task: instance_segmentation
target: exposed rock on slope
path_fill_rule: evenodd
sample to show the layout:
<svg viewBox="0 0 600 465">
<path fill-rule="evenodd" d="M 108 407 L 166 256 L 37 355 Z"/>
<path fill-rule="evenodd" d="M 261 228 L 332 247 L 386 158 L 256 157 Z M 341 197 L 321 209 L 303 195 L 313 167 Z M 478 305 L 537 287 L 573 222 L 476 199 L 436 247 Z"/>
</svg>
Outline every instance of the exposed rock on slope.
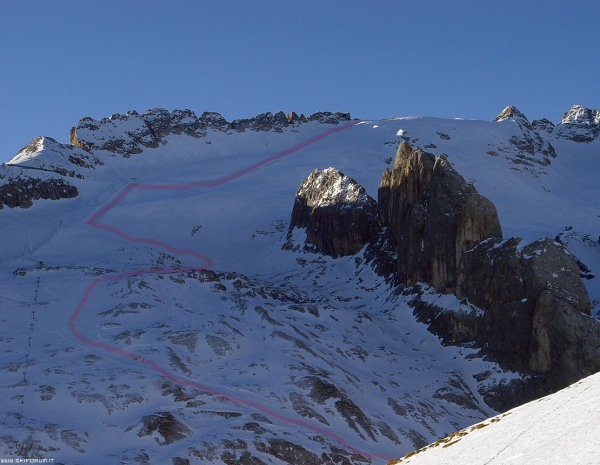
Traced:
<svg viewBox="0 0 600 465">
<path fill-rule="evenodd" d="M 404 141 L 399 148 L 393 169 L 384 172 L 379 190 L 380 219 L 389 245 L 397 256 L 396 277 L 398 284 L 410 286 L 423 281 L 443 293 L 452 293 L 481 310 L 454 312 L 432 308 L 418 299 L 414 303 L 416 314 L 448 343 L 473 343 L 508 369 L 542 376 L 535 382 L 544 384 L 545 393 L 555 390 L 600 370 L 600 323 L 589 316 L 591 307 L 589 296 L 581 280 L 577 260 L 561 245 L 550 239 L 543 239 L 522 247 L 518 238 L 502 242 L 500 225 L 494 204 L 483 197 L 456 172 L 445 159 L 412 148 Z"/>
<path fill-rule="evenodd" d="M 563 117 L 560 124 L 556 126 L 555 136 L 564 138 L 578 142 L 588 143 L 600 137 L 600 110 L 589 109 L 575 104 Z"/>
<path fill-rule="evenodd" d="M 170 412 L 158 412 L 157 414 L 144 416 L 139 423 L 127 429 L 130 430 L 140 426 L 138 433 L 139 437 L 156 435 L 155 440 L 159 445 L 167 445 L 183 439 L 193 432 Z"/>
<path fill-rule="evenodd" d="M 536 120 L 530 123 L 523 113 L 513 106 L 506 107 L 493 121 L 500 122 L 509 120 L 517 123 L 523 133 L 522 137 L 513 137 L 510 141 L 512 145 L 522 149 L 524 153 L 535 157 L 532 161 L 543 164 L 549 164 L 550 160 L 536 159 L 535 156 L 539 154 L 543 156 L 555 158 L 556 154 L 552 145 L 541 137 L 542 133 L 552 134 L 555 139 L 566 139 L 581 143 L 589 143 L 600 137 L 600 110 L 586 108 L 575 104 L 569 111 L 564 114 L 560 123 L 556 126 L 547 119 Z"/>
<path fill-rule="evenodd" d="M 140 115 L 135 111 L 131 111 L 125 114 L 115 114 L 110 117 L 97 120 L 87 117 L 80 120 L 77 126 L 72 128 L 70 132 L 70 143 L 75 146 L 80 147 L 88 151 L 97 150 L 104 150 L 128 156 L 142 152 L 144 148 L 151 148 L 158 147 L 163 137 L 169 134 L 184 134 L 194 137 L 203 137 L 206 133 L 206 127 L 212 127 L 218 130 L 226 130 L 230 128 L 229 124 L 218 114 L 205 112 L 199 119 L 191 110 L 176 110 L 169 112 L 164 109 L 151 109 Z"/>
<path fill-rule="evenodd" d="M 205 112 L 199 117 L 191 110 L 174 110 L 170 112 L 164 109 L 150 109 L 141 115 L 134 110 L 124 114 L 115 114 L 110 117 L 97 120 L 87 117 L 80 120 L 77 126 L 72 128 L 70 134 L 70 144 L 88 151 L 99 150 L 117 153 L 126 157 L 140 153 L 146 148 L 155 148 L 166 142 L 164 138 L 170 134 L 185 134 L 195 138 L 205 137 L 208 129 L 225 132 L 233 129 L 239 132 L 247 130 L 283 132 L 283 128 L 310 121 L 317 121 L 323 124 L 337 124 L 341 121 L 350 120 L 350 113 L 341 113 L 319 112 L 307 117 L 293 113 L 286 116 L 283 112 L 260 114 L 253 118 L 236 120 L 230 123 L 221 114 L 214 112 Z"/>
<path fill-rule="evenodd" d="M 379 228 L 377 217 L 377 204 L 358 183 L 334 168 L 328 168 L 324 170 L 314 170 L 302 183 L 297 192 L 292 213 L 288 235 L 290 239 L 294 228 L 306 228 L 306 242 L 316 247 L 319 252 L 335 257 L 356 254 L 376 234 Z"/>
<path fill-rule="evenodd" d="M 28 169 L 53 172 L 66 177 L 76 177 L 82 179 L 86 177 L 85 172 L 103 164 L 98 158 L 77 147 L 70 145 L 64 145 L 49 137 L 40 136 L 35 138 L 26 146 L 22 149 L 10 160 L 5 164 L 8 166 L 16 166 L 23 169 Z"/>
<path fill-rule="evenodd" d="M 491 241 L 482 244 L 465 254 L 461 262 L 457 292 L 457 298 L 467 298 L 473 304 L 484 309 L 482 325 L 475 341 L 488 352 L 492 354 L 505 366 L 515 370 L 544 374 L 552 384 L 562 387 L 600 370 L 600 323 L 591 317 L 591 302 L 581 278 L 576 259 L 561 245 L 547 238 L 522 246 L 519 239 L 514 238 L 502 243 Z"/>
<path fill-rule="evenodd" d="M 494 122 L 499 122 L 507 120 L 511 120 L 516 122 L 521 127 L 531 128 L 529 121 L 525 115 L 514 106 L 507 106 L 494 120 Z"/>
<path fill-rule="evenodd" d="M 28 177 L 20 177 L 18 178 L 9 178 L 6 183 L 0 185 L 0 210 L 5 205 L 10 208 L 20 207 L 21 208 L 28 208 L 32 206 L 34 200 L 43 199 L 57 200 L 57 199 L 78 197 L 79 193 L 76 187 L 68 183 L 62 179 L 54 178 L 43 179 Z"/>
<path fill-rule="evenodd" d="M 288 117 L 281 111 L 274 115 L 270 112 L 257 115 L 256 117 L 247 119 L 241 119 L 232 121 L 231 125 L 233 129 L 240 132 L 246 129 L 257 131 L 264 131 L 273 130 L 276 132 L 282 132 L 284 127 L 289 125 Z"/>
<path fill-rule="evenodd" d="M 387 228 L 386 233 L 390 245 L 396 252 L 397 260 L 396 264 L 398 281 L 407 285 L 423 282 L 429 283 L 442 293 L 453 293 L 456 287 L 458 265 L 464 252 L 483 240 L 490 238 L 502 238 L 502 232 L 495 206 L 487 199 L 482 196 L 455 171 L 445 158 L 434 156 L 419 149 L 413 150 L 404 140 L 399 147 L 393 169 L 384 171 L 378 194 L 378 202 L 381 225 Z"/>
<path fill-rule="evenodd" d="M 287 115 L 280 111 L 274 114 L 269 112 L 260 114 L 252 118 L 235 120 L 231 122 L 231 127 L 238 132 L 242 132 L 247 129 L 258 131 L 267 131 L 272 130 L 276 132 L 283 132 L 283 129 L 289 126 L 294 126 L 311 121 L 317 121 L 322 124 L 338 124 L 343 121 L 350 121 L 350 114 L 338 112 L 334 113 L 328 112 L 318 112 L 308 117 L 291 112 Z"/>
<path fill-rule="evenodd" d="M 551 159 L 556 157 L 556 152 L 552 144 L 543 137 L 539 132 L 552 132 L 554 126 L 550 121 L 546 120 L 535 121 L 530 123 L 526 116 L 514 106 L 508 106 L 493 120 L 496 122 L 511 121 L 516 122 L 520 129 L 521 134 L 512 136 L 509 140 L 510 145 L 517 149 L 515 156 L 510 158 L 511 162 L 531 167 L 537 165 L 546 166 L 551 163 Z M 507 150 L 500 147 L 500 151 Z"/>
</svg>

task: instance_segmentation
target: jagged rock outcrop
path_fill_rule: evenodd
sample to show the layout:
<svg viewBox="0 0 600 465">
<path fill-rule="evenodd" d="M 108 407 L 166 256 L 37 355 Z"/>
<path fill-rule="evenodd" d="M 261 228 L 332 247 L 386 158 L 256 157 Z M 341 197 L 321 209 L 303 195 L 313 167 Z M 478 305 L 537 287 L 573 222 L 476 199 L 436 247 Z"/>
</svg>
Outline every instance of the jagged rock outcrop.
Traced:
<svg viewBox="0 0 600 465">
<path fill-rule="evenodd" d="M 299 115 L 296 113 L 292 111 L 287 114 L 286 117 L 288 124 L 292 125 L 293 126 L 303 123 L 307 122 L 309 120 L 303 114 Z"/>
<path fill-rule="evenodd" d="M 193 432 L 170 412 L 157 412 L 156 414 L 144 416 L 137 424 L 128 428 L 128 431 L 133 429 L 139 427 L 138 436 L 154 436 L 155 441 L 160 445 L 168 445 L 185 438 Z"/>
<path fill-rule="evenodd" d="M 561 244 L 546 238 L 524 246 L 517 237 L 502 242 L 502 233 L 495 207 L 489 200 L 483 197 L 452 168 L 446 159 L 412 148 L 404 141 L 399 148 L 393 168 L 384 172 L 379 189 L 379 216 L 385 240 L 377 243 L 389 248 L 388 253 L 380 253 L 380 257 L 395 257 L 395 277 L 398 284 L 409 289 L 417 283 L 426 283 L 442 293 L 455 293 L 458 299 L 463 299 L 459 309 L 450 311 L 429 304 L 417 295 L 412 303 L 416 315 L 448 344 L 468 344 L 481 348 L 481 353 L 493 357 L 504 368 L 532 375 L 533 380 L 510 399 L 489 399 L 496 408 L 505 408 L 553 391 L 600 370 L 600 322 L 591 317 L 591 302 L 581 278 L 578 262 Z M 419 293 L 418 285 L 411 290 Z M 510 114 L 519 117 L 512 109 Z M 505 393 L 494 394 L 506 397 Z"/>
<path fill-rule="evenodd" d="M 274 115 L 269 112 L 260 114 L 253 118 L 236 120 L 232 121 L 231 125 L 234 130 L 241 132 L 247 129 L 258 131 L 267 131 L 272 130 L 276 132 L 283 132 L 283 128 L 289 125 L 287 117 L 281 110 Z"/>
<path fill-rule="evenodd" d="M 541 132 L 545 132 L 549 134 L 552 134 L 554 130 L 555 126 L 551 121 L 545 118 L 543 118 L 539 120 L 534 120 L 532 123 L 532 128 L 539 133 Z"/>
<path fill-rule="evenodd" d="M 231 122 L 231 128 L 241 133 L 247 129 L 255 131 L 269 131 L 282 132 L 286 127 L 293 126 L 311 121 L 317 121 L 321 124 L 338 124 L 343 121 L 351 121 L 350 113 L 344 113 L 338 112 L 334 113 L 328 112 L 318 112 L 307 117 L 302 114 L 298 116 L 295 112 L 291 112 L 287 115 L 280 111 L 274 114 L 269 112 L 260 114 L 252 118 L 235 120 Z"/>
<path fill-rule="evenodd" d="M 355 181 L 334 168 L 328 168 L 324 170 L 314 170 L 301 184 L 297 192 L 292 213 L 288 234 L 290 240 L 294 228 L 306 228 L 306 243 L 310 244 L 322 253 L 335 257 L 352 255 L 361 250 L 364 246 L 377 232 L 379 228 L 377 217 L 377 205 L 374 199 L 368 196 L 364 188 Z"/>
<path fill-rule="evenodd" d="M 409 285 L 419 282 L 429 283 L 442 293 L 453 293 L 456 287 L 458 265 L 464 252 L 485 239 L 502 237 L 501 227 L 495 207 L 489 200 L 478 194 L 473 185 L 467 183 L 454 169 L 444 157 L 436 157 L 419 149 L 414 150 L 404 140 L 398 149 L 393 169 L 384 172 L 378 193 L 378 203 L 380 222 L 386 229 L 386 235 L 392 249 L 396 251 L 396 266 L 398 282 Z"/>
<path fill-rule="evenodd" d="M 509 120 L 515 121 L 519 126 L 524 127 L 531 129 L 531 125 L 529 121 L 525 115 L 513 105 L 505 107 L 500 113 L 493 121 L 498 122 Z"/>
<path fill-rule="evenodd" d="M 344 121 L 350 121 L 351 117 L 350 113 L 342 112 L 337 112 L 333 113 L 329 112 L 316 112 L 307 118 L 308 121 L 316 121 L 322 124 L 332 124 L 336 125 Z"/>
<path fill-rule="evenodd" d="M 161 143 L 164 137 L 170 134 L 184 134 L 194 137 L 205 137 L 207 126 L 219 130 L 227 130 L 231 127 L 220 114 L 206 112 L 199 118 L 190 110 L 175 110 L 171 112 L 164 109 L 151 109 L 141 115 L 134 110 L 124 114 L 115 114 L 110 117 L 97 120 L 87 117 L 80 120 L 77 126 L 70 130 L 70 144 L 80 147 L 89 152 L 93 150 L 104 150 L 128 156 L 142 152 L 144 148 L 155 148 Z"/>
<path fill-rule="evenodd" d="M 541 374 L 561 385 L 566 385 L 600 370 L 600 323 L 591 317 L 591 303 L 585 287 L 581 279 L 579 267 L 575 258 L 563 246 L 548 237 L 523 246 L 520 239 L 513 238 L 505 242 L 489 241 L 467 252 L 461 261 L 456 295 L 484 310 L 481 329 L 476 338 L 476 343 L 510 369 Z"/>
<path fill-rule="evenodd" d="M 59 178 L 54 178 L 42 179 L 22 176 L 18 178 L 7 178 L 0 186 L 0 210 L 5 206 L 12 208 L 18 207 L 23 208 L 28 208 L 32 206 L 34 200 L 43 199 L 57 200 L 67 198 L 73 198 L 79 195 L 78 189 L 74 186 Z"/>
<path fill-rule="evenodd" d="M 575 104 L 569 111 L 564 114 L 560 124 L 555 127 L 555 136 L 575 141 L 576 142 L 588 143 L 600 138 L 600 110 L 589 109 Z"/>
<path fill-rule="evenodd" d="M 523 164 L 530 167 L 537 165 L 546 166 L 551 163 L 551 159 L 556 157 L 556 151 L 552 145 L 548 140 L 541 136 L 540 132 L 552 132 L 554 126 L 550 121 L 546 120 L 535 121 L 531 124 L 526 116 L 514 106 L 508 106 L 493 120 L 496 122 L 511 121 L 517 123 L 521 133 L 513 136 L 509 139 L 509 143 L 517 150 L 514 157 L 509 157 L 510 160 L 517 164 Z"/>
<path fill-rule="evenodd" d="M 224 132 L 235 130 L 241 132 L 246 130 L 282 132 L 284 128 L 311 121 L 316 121 L 322 124 L 338 124 L 342 121 L 350 121 L 350 113 L 317 112 L 309 117 L 292 113 L 286 115 L 280 111 L 274 115 L 270 112 L 260 114 L 253 118 L 236 120 L 230 123 L 221 114 L 214 112 L 204 112 L 199 118 L 192 110 L 174 110 L 170 112 L 164 109 L 156 108 L 148 110 L 142 115 L 133 110 L 125 114 L 115 114 L 110 117 L 97 120 L 87 117 L 80 120 L 77 126 L 70 130 L 70 144 L 83 149 L 90 153 L 94 150 L 104 150 L 128 157 L 140 153 L 146 148 L 155 148 L 166 142 L 165 137 L 171 134 L 185 134 L 192 137 L 205 137 L 208 129 Z"/>
<path fill-rule="evenodd" d="M 197 134 L 200 136 L 205 136 L 204 128 L 211 129 L 222 132 L 226 132 L 231 129 L 231 125 L 220 113 L 216 112 L 203 112 L 199 119 L 201 131 Z"/>
</svg>

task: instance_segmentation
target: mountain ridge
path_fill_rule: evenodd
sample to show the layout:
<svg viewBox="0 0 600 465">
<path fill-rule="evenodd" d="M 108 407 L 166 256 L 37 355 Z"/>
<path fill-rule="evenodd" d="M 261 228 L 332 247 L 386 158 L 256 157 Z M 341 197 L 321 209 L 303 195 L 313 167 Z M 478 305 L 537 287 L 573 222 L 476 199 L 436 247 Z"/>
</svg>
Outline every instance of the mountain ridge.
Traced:
<svg viewBox="0 0 600 465">
<path fill-rule="evenodd" d="M 298 228 L 288 240 L 288 225 L 299 183 L 317 167 L 335 166 L 373 194 L 402 140 L 448 158 L 462 175 L 496 203 L 503 228 L 533 241 L 541 231 L 564 242 L 596 276 L 600 267 L 593 235 L 598 225 L 590 195 L 596 193 L 589 165 L 583 169 L 578 159 L 594 164 L 593 141 L 586 143 L 539 133 L 556 148 L 556 159 L 510 141 L 514 137 L 526 139 L 523 130 L 509 121 L 494 123 L 419 118 L 410 120 L 355 121 L 347 131 L 327 133 L 317 119 L 282 130 L 208 130 L 203 138 L 165 132 L 156 147 L 146 147 L 160 131 L 135 133 L 122 143 L 109 143 L 117 152 L 48 144 L 24 154 L 16 164 L 2 167 L 0 182 L 34 174 L 43 180 L 57 174 L 44 171 L 66 163 L 75 176 L 61 176 L 78 189 L 78 197 L 56 202 L 37 201 L 28 209 L 3 208 L 1 297 L 5 322 L 0 341 L 5 349 L 0 366 L 6 378 L 2 403 L 6 413 L 1 441 L 4 454 L 21 457 L 48 457 L 50 453 L 67 463 L 83 463 L 90 457 L 141 463 L 183 463 L 201 460 L 217 463 L 314 461 L 319 462 L 380 463 L 340 446 L 330 435 L 317 434 L 154 375 L 133 359 L 125 361 L 78 344 L 64 329 L 84 290 L 97 277 L 139 269 L 174 270 L 103 281 L 80 322 L 80 333 L 164 366 L 181 376 L 257 402 L 336 434 L 369 456 L 395 457 L 493 415 L 481 392 L 520 377 L 479 356 L 469 345 L 446 346 L 414 318 L 408 297 L 395 292 L 389 282 L 375 274 L 363 250 L 352 256 L 335 258 L 281 247 L 289 240 L 301 244 L 305 238 Z M 88 220 L 117 198 L 122 200 L 101 219 L 131 237 L 151 237 L 155 243 L 133 243 L 89 227 Z M 216 268 L 194 272 L 186 257 L 156 247 L 156 241 L 172 244 L 178 249 L 210 254 Z M 237 169 L 242 174 L 229 184 L 209 189 L 171 188 L 229 178 Z M 424 289 L 443 308 L 461 307 L 458 298 Z M 599 292 L 596 277 L 585 279 L 597 317 Z M 67 414 L 75 409 L 104 427 L 90 425 Z M 123 147 L 144 147 L 142 155 L 126 152 Z M 79 155 L 88 167 L 68 159 L 74 152 Z M 560 216 L 544 215 L 549 202 Z M 575 176 L 579 181 L 573 188 L 563 184 Z M 132 185 L 154 186 L 158 189 L 133 189 Z M 549 158 L 549 165 L 528 160 Z M 128 124 L 128 120 L 114 119 L 115 124 Z M 520 185 L 520 197 L 510 187 Z"/>
</svg>

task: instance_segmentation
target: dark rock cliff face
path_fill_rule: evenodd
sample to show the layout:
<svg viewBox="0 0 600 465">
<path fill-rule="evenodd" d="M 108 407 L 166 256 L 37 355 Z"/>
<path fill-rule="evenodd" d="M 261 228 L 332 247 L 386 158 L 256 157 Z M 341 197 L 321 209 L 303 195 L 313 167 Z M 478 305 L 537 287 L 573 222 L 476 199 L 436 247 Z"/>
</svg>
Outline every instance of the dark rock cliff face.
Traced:
<svg viewBox="0 0 600 465">
<path fill-rule="evenodd" d="M 577 261 L 563 246 L 546 237 L 522 247 L 519 239 L 514 238 L 502 243 L 487 242 L 466 253 L 461 263 L 456 297 L 466 298 L 473 304 L 485 310 L 481 330 L 475 340 L 509 369 L 547 375 L 554 383 L 569 384 L 600 369 L 600 324 L 591 316 L 591 302 L 581 278 Z"/>
<path fill-rule="evenodd" d="M 412 302 L 417 317 L 430 325 L 430 329 L 449 344 L 467 344 L 481 348 L 481 353 L 497 360 L 503 368 L 531 375 L 531 381 L 507 397 L 506 391 L 488 399 L 495 408 L 504 409 L 556 390 L 600 370 L 600 323 L 590 316 L 591 303 L 581 278 L 577 260 L 561 245 L 550 239 L 542 239 L 524 246 L 519 238 L 501 241 L 502 232 L 494 205 L 475 191 L 444 159 L 411 148 L 404 141 L 399 148 L 393 169 L 384 172 L 379 190 L 379 214 L 386 241 L 392 252 L 379 256 L 396 256 L 395 278 L 399 285 L 409 288 L 419 282 L 429 284 L 441 293 L 453 293 L 464 302 L 460 311 L 449 311 L 431 306 L 417 297 Z"/>
<path fill-rule="evenodd" d="M 34 200 L 43 199 L 47 199 L 54 200 L 66 198 L 73 198 L 79 195 L 77 188 L 62 179 L 55 178 L 43 179 L 27 177 L 21 177 L 17 178 L 8 178 L 4 184 L 0 185 L 0 210 L 5 206 L 12 208 L 18 207 L 23 208 L 30 208 Z"/>
<path fill-rule="evenodd" d="M 497 410 L 503 411 L 558 390 L 582 378 L 600 371 L 600 322 L 590 315 L 590 299 L 580 277 L 580 270 L 576 259 L 563 246 L 548 238 L 524 245 L 517 237 L 506 241 L 488 240 L 466 252 L 460 264 L 456 296 L 462 300 L 459 310 L 450 311 L 435 306 L 422 299 L 419 287 L 412 303 L 416 316 L 447 344 L 464 344 L 481 349 L 480 354 L 497 360 L 502 368 L 522 373 L 528 377 L 482 393 L 488 404 Z"/>
<path fill-rule="evenodd" d="M 292 213 L 288 235 L 289 240 L 295 228 L 306 228 L 306 243 L 311 245 L 324 254 L 336 257 L 357 254 L 377 232 L 379 228 L 377 218 L 377 204 L 358 183 L 334 168 L 330 168 L 323 170 L 315 170 L 302 183 L 297 192 Z"/>
<path fill-rule="evenodd" d="M 479 354 L 496 359 L 502 368 L 523 373 L 526 377 L 507 386 L 495 387 L 482 394 L 493 408 L 504 410 L 560 389 L 581 378 L 600 371 L 600 322 L 591 317 L 591 302 L 581 278 L 577 259 L 562 245 L 547 237 L 526 245 L 518 237 L 502 241 L 502 232 L 495 206 L 457 173 L 446 159 L 412 148 L 405 141 L 400 145 L 392 170 L 386 169 L 379 187 L 377 205 L 360 186 L 335 169 L 315 170 L 302 184 L 297 193 L 288 236 L 297 228 L 306 228 L 307 242 L 323 253 L 334 257 L 355 254 L 369 242 L 367 255 L 375 258 L 377 271 L 391 272 L 398 287 L 415 296 L 411 302 L 415 315 L 447 344 L 464 344 L 481 349 Z M 429 285 L 442 293 L 454 293 L 461 302 L 458 310 L 441 309 L 423 299 L 422 284 Z M 511 111 L 510 117 L 520 116 Z"/>
<path fill-rule="evenodd" d="M 577 259 L 562 245 L 547 237 L 526 245 L 518 237 L 502 241 L 502 231 L 495 206 L 462 178 L 446 159 L 412 148 L 404 141 L 399 147 L 393 168 L 384 172 L 379 188 L 377 205 L 357 183 L 335 169 L 315 170 L 301 185 L 297 192 L 288 235 L 290 239 L 295 228 L 306 228 L 306 243 L 322 253 L 335 257 L 357 253 L 369 242 L 368 254 L 388 263 L 378 266 L 379 271 L 392 271 L 396 283 L 407 292 L 417 292 L 412 304 L 416 316 L 448 344 L 464 344 L 481 348 L 481 355 L 492 357 L 504 368 L 530 375 L 529 381 L 486 395 L 491 405 L 502 410 L 554 391 L 600 370 L 600 322 L 591 317 L 591 302 L 581 279 Z M 441 293 L 454 293 L 462 302 L 457 311 L 437 308 L 419 297 L 420 283 L 428 284 Z"/>
<path fill-rule="evenodd" d="M 381 226 L 385 227 L 390 246 L 397 251 L 397 278 L 400 283 L 410 286 L 418 282 L 429 283 L 442 293 L 453 293 L 456 287 L 458 265 L 464 252 L 485 239 L 503 237 L 495 206 L 487 199 L 482 196 L 455 171 L 445 158 L 434 156 L 419 149 L 414 150 L 404 141 L 399 147 L 393 169 L 384 171 L 378 194 L 378 203 Z"/>
</svg>

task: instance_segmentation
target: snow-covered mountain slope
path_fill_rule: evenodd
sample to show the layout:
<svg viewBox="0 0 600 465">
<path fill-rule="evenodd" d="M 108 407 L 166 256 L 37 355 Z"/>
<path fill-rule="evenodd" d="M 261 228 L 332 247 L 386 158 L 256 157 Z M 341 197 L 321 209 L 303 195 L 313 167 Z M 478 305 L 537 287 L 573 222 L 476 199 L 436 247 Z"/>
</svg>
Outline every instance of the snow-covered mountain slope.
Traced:
<svg viewBox="0 0 600 465">
<path fill-rule="evenodd" d="M 600 374 L 596 374 L 582 380 L 575 384 L 556 393 L 529 403 L 460 431 L 404 458 L 390 462 L 390 465 L 410 464 L 419 465 L 451 465 L 459 463 L 463 465 L 504 464 L 552 464 L 566 463 L 583 465 L 598 463 L 598 436 L 600 432 L 600 424 L 597 420 L 600 414 Z"/>
<path fill-rule="evenodd" d="M 526 128 L 513 117 L 497 122 L 412 118 L 351 122 L 341 114 L 284 120 L 268 113 L 255 122 L 228 123 L 212 113 L 197 118 L 190 112 L 151 111 L 142 124 L 136 112 L 99 121 L 84 119 L 70 137 L 79 147 L 37 139 L 0 169 L 0 184 L 6 187 L 5 204 L 26 193 L 14 188 L 16 180 L 34 176 L 40 179 L 59 178 L 77 189 L 78 196 L 57 201 L 34 199 L 31 208 L 5 208 L 0 211 L 0 329 L 1 411 L 0 456 L 54 458 L 57 463 L 341 463 L 383 463 L 495 414 L 483 401 L 482 393 L 519 376 L 475 356 L 476 349 L 445 346 L 412 316 L 407 300 L 365 262 L 363 254 L 335 259 L 284 247 L 296 189 L 315 168 L 336 167 L 376 195 L 381 176 L 403 138 L 435 154 L 445 154 L 460 173 L 497 205 L 505 236 L 518 235 L 528 240 L 557 235 L 590 271 L 585 282 L 597 315 L 600 308 L 600 210 L 597 181 L 600 170 L 600 140 L 583 143 L 553 135 L 558 132 Z M 457 307 L 461 304 L 452 296 L 443 296 L 444 306 Z M 564 134 L 579 123 L 570 121 L 558 126 Z M 293 241 L 304 242 L 302 230 L 295 230 Z"/>
</svg>

